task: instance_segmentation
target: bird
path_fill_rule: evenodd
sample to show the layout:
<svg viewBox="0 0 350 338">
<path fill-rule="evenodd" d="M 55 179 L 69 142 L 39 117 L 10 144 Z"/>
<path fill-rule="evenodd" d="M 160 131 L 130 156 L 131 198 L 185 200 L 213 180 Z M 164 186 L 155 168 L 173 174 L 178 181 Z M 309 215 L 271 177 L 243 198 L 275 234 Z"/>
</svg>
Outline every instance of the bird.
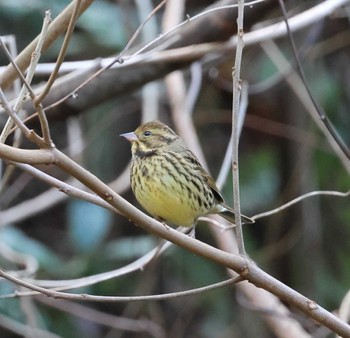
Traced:
<svg viewBox="0 0 350 338">
<path fill-rule="evenodd" d="M 213 179 L 202 166 L 196 156 L 189 149 L 181 138 L 167 125 L 157 120 L 141 124 L 135 131 L 119 135 L 131 143 L 131 149 L 132 157 L 130 169 L 130 181 L 132 190 L 137 200 L 143 208 L 157 220 L 177 226 L 190 227 L 195 225 L 199 217 L 211 214 L 218 214 L 230 222 L 235 224 L 235 215 L 233 209 L 226 205 L 220 192 Z M 254 219 L 241 215 L 242 222 L 247 224 L 254 223 Z"/>
</svg>

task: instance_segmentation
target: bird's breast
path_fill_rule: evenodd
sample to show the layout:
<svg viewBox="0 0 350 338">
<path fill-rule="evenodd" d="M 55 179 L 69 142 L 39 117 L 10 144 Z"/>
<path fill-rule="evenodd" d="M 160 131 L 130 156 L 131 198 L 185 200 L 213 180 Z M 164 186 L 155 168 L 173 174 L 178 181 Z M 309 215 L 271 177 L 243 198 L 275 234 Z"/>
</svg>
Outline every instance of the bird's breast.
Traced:
<svg viewBox="0 0 350 338">
<path fill-rule="evenodd" d="M 180 156 L 176 154 L 163 154 L 140 158 L 135 158 L 132 164 L 131 173 L 131 186 L 137 200 L 151 215 L 158 217 L 176 225 L 187 226 L 191 226 L 196 218 L 207 213 L 213 208 L 214 200 L 213 194 L 196 169 L 190 166 L 189 163 L 182 161 Z"/>
</svg>

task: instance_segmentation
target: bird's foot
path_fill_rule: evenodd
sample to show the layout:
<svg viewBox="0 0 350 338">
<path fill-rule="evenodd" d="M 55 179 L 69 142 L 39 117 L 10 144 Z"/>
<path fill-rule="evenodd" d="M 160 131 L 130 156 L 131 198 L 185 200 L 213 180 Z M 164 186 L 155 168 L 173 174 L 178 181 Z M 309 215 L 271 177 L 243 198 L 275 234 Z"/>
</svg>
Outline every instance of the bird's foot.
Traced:
<svg viewBox="0 0 350 338">
<path fill-rule="evenodd" d="M 196 228 L 194 224 L 191 228 L 190 232 L 188 234 L 189 237 L 196 239 L 195 233 L 196 235 Z"/>
<path fill-rule="evenodd" d="M 171 229 L 170 228 L 165 222 L 163 218 L 162 220 L 162 218 L 157 216 L 156 218 L 155 216 L 155 219 L 164 225 L 167 230 Z"/>
</svg>

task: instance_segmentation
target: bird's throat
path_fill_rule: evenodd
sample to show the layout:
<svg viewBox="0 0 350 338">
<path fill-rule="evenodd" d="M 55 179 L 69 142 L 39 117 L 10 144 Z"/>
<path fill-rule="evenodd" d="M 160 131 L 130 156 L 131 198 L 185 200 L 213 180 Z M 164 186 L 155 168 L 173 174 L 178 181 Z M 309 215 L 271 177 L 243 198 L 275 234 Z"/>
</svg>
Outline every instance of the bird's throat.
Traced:
<svg viewBox="0 0 350 338">
<path fill-rule="evenodd" d="M 156 150 L 154 149 L 143 149 L 139 147 L 134 150 L 133 156 L 139 158 L 145 158 L 150 157 L 156 154 Z"/>
</svg>

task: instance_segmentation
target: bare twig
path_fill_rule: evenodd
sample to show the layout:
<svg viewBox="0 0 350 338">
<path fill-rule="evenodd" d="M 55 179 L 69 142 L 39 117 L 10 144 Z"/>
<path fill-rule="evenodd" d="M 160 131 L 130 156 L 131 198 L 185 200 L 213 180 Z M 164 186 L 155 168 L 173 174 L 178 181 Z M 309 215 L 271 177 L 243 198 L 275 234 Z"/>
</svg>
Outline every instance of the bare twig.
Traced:
<svg viewBox="0 0 350 338">
<path fill-rule="evenodd" d="M 232 134 L 225 153 L 225 155 L 218 177 L 216 181 L 218 187 L 221 189 L 225 182 L 227 178 L 229 172 L 232 167 L 232 153 L 233 151 Z M 243 81 L 242 84 L 242 90 L 240 104 L 239 109 L 238 132 L 238 137 L 240 137 L 244 122 L 248 105 L 248 87 L 247 83 Z"/>
<path fill-rule="evenodd" d="M 33 53 L 27 75 L 26 76 L 26 84 L 30 85 L 34 76 L 35 70 L 40 58 L 42 46 L 46 37 L 47 32 L 49 25 L 51 21 L 51 16 L 50 18 L 51 12 L 46 10 L 41 32 L 39 36 L 38 42 L 34 52 Z M 28 90 L 25 84 L 22 87 L 21 91 L 18 96 L 15 104 L 13 109 L 17 115 L 22 108 L 26 100 L 25 96 L 27 95 Z M 4 143 L 10 132 L 14 124 L 13 119 L 9 118 L 1 134 L 0 138 L 0 142 Z"/>
<path fill-rule="evenodd" d="M 14 69 L 14 70 L 18 75 L 26 88 L 32 97 L 34 97 L 34 92 L 33 90 L 27 81 L 22 72 L 16 63 L 12 56 L 8 50 L 6 46 L 3 42 L 1 38 L 0 39 L 0 45 L 3 50 L 4 51 L 7 58 L 10 62 Z"/>
<path fill-rule="evenodd" d="M 201 62 L 193 62 L 190 67 L 191 81 L 188 87 L 187 92 L 186 99 L 184 105 L 184 112 L 187 114 L 192 115 L 197 101 L 200 93 L 200 89 L 202 88 L 202 82 L 203 76 L 202 71 L 203 71 Z"/>
<path fill-rule="evenodd" d="M 56 179 L 42 172 L 34 167 L 24 164 L 14 163 L 14 167 L 18 167 L 21 169 L 42 180 L 55 188 L 50 189 L 28 200 L 24 201 L 5 210 L 0 210 L 0 227 L 12 223 L 16 223 L 38 214 L 43 211 L 55 206 L 69 197 L 81 198 L 95 204 L 108 209 L 113 212 L 119 212 L 109 205 L 97 196 L 90 193 L 86 193 L 82 185 L 75 186 L 75 180 L 69 180 L 65 182 Z M 117 193 L 121 194 L 129 188 L 129 168 L 127 167 L 120 176 L 108 184 Z"/>
<path fill-rule="evenodd" d="M 232 112 L 232 164 L 233 186 L 234 209 L 235 215 L 235 222 L 236 226 L 235 228 L 237 239 L 238 250 L 241 255 L 246 255 L 242 228 L 240 206 L 239 177 L 239 157 L 238 153 L 239 143 L 239 114 L 240 98 L 242 87 L 242 81 L 240 77 L 242 56 L 244 43 L 243 42 L 243 38 L 244 0 L 238 0 L 238 6 L 237 29 L 238 35 L 234 66 L 232 75 L 233 83 Z"/>
<path fill-rule="evenodd" d="M 316 124 L 325 136 L 330 145 L 342 163 L 347 172 L 350 173 L 350 163 L 344 152 L 340 149 L 339 144 L 335 142 L 334 138 L 330 135 L 329 131 L 325 126 L 320 119 L 316 110 L 310 98 L 310 96 L 305 93 L 304 87 L 301 79 L 297 74 L 292 72 L 286 79 L 287 82 L 291 87 L 309 113 L 312 118 Z M 276 66 L 279 71 L 283 73 L 289 66 L 289 63 L 286 59 L 283 54 L 276 45 L 273 41 L 272 41 L 262 43 L 262 47 L 265 52 L 270 58 Z"/>
<path fill-rule="evenodd" d="M 79 15 L 80 5 L 81 7 L 82 0 L 75 0 L 75 4 L 73 9 L 66 34 L 60 51 L 58 57 L 56 61 L 55 67 L 43 91 L 39 95 L 35 97 L 34 102 L 35 107 L 37 107 L 47 95 L 55 80 L 58 74 L 60 67 L 63 62 L 68 46 L 71 36 L 72 36 L 76 21 Z"/>
<path fill-rule="evenodd" d="M 38 286 L 13 276 L 0 269 L 0 276 L 16 284 L 45 295 L 51 297 L 62 299 L 77 300 L 83 301 L 106 302 L 124 302 L 147 301 L 163 300 L 168 299 L 177 298 L 202 293 L 207 291 L 224 287 L 228 285 L 237 283 L 242 281 L 242 277 L 238 276 L 224 281 L 208 285 L 208 286 L 198 288 L 190 290 L 183 291 L 157 295 L 141 296 L 99 296 L 87 294 L 75 294 L 52 290 Z"/>
<path fill-rule="evenodd" d="M 54 201 L 63 199 L 64 193 L 68 196 L 87 201 L 107 209 L 113 212 L 118 212 L 112 206 L 94 194 L 89 193 L 53 177 L 27 164 L 19 163 L 11 163 L 15 166 L 54 187 L 60 191 L 62 196 L 58 196 Z M 52 204 L 52 198 L 48 198 L 54 193 L 50 190 L 49 191 L 31 199 L 23 202 L 7 210 L 0 211 L 0 227 L 16 221 L 20 221 L 24 218 L 35 215 L 48 205 Z"/>
<path fill-rule="evenodd" d="M 40 145 L 44 145 L 43 140 L 41 137 L 36 134 L 33 130 L 29 130 L 10 106 L 0 86 L 0 102 L 4 109 L 16 124 L 18 127 L 29 140 L 35 143 L 40 146 Z"/>
<path fill-rule="evenodd" d="M 25 125 L 19 118 L 15 111 L 11 113 L 12 110 L 1 90 L 1 99 L 3 107 L 7 112 L 15 123 L 29 140 L 35 143 L 40 147 L 51 147 L 52 145 L 48 123 L 46 116 L 40 103 L 35 105 L 38 115 L 41 127 L 43 138 L 41 138 L 31 130 L 30 133 L 23 131 L 25 130 L 30 131 Z M 33 101 L 35 99 L 35 95 L 33 90 L 30 85 L 25 78 L 21 71 L 3 43 L 0 38 L 0 43 L 8 58 L 16 71 L 23 82 L 30 95 Z M 12 116 L 16 116 L 15 118 Z"/>
<path fill-rule="evenodd" d="M 118 61 L 119 63 L 122 59 L 124 55 L 130 48 L 146 24 L 165 4 L 167 0 L 164 0 L 160 3 L 150 12 L 146 18 L 137 29 L 122 51 L 119 55 L 118 57 L 119 61 Z"/>
<path fill-rule="evenodd" d="M 120 268 L 114 270 L 101 273 L 80 278 L 65 280 L 42 280 L 26 278 L 21 278 L 28 282 L 41 287 L 53 289 L 57 291 L 71 290 L 88 286 L 97 284 L 107 280 L 118 278 L 135 272 L 144 270 L 150 262 L 151 262 L 157 257 L 168 249 L 173 246 L 173 243 L 165 241 L 150 251 L 134 261 Z M 17 291 L 16 294 L 9 294 L 4 298 L 12 298 L 16 296 L 30 296 L 37 293 L 30 291 Z"/>
<path fill-rule="evenodd" d="M 56 63 L 55 67 L 44 89 L 39 95 L 32 97 L 33 102 L 34 106 L 37 111 L 41 126 L 41 128 L 45 146 L 47 147 L 51 147 L 53 146 L 50 134 L 50 130 L 48 124 L 47 118 L 42 105 L 42 101 L 46 96 L 49 92 L 57 77 L 59 69 L 64 59 L 68 46 L 68 44 L 73 33 L 73 32 L 77 18 L 78 18 L 82 0 L 76 0 L 69 23 L 67 31 L 59 54 Z"/>
<path fill-rule="evenodd" d="M 37 271 L 39 267 L 38 261 L 32 256 L 28 254 L 18 252 L 14 250 L 10 247 L 4 242 L 0 242 L 0 253 L 2 257 L 9 261 L 18 265 L 24 266 L 24 269 L 19 271 L 13 272 L 11 272 L 12 274 L 17 275 L 26 276 L 30 276 L 37 272 Z"/>
<path fill-rule="evenodd" d="M 285 7 L 283 0 L 279 0 L 280 5 L 286 25 L 288 37 L 289 39 L 299 75 L 302 81 L 304 89 L 306 90 L 321 120 L 325 126 L 329 133 L 329 134 L 341 149 L 348 159 L 350 159 L 350 151 L 344 142 L 341 138 L 331 122 L 328 118 L 324 110 L 316 100 L 314 96 L 311 92 L 310 87 L 307 82 L 306 76 L 300 60 L 298 51 L 296 47 L 293 35 L 289 25 L 287 13 Z"/>
<path fill-rule="evenodd" d="M 213 225 L 224 231 L 232 229 L 237 225 L 234 224 L 229 224 L 227 225 L 220 222 L 215 219 L 217 218 L 211 217 L 202 216 L 198 218 L 198 221 L 203 221 Z"/>
<path fill-rule="evenodd" d="M 350 196 L 350 190 L 346 192 L 330 191 L 315 191 L 304 194 L 275 209 L 262 213 L 256 215 L 251 218 L 254 219 L 254 220 L 269 216 L 276 213 L 280 212 L 293 205 L 307 198 L 314 196 L 324 195 L 342 197 L 346 197 Z"/>
</svg>

